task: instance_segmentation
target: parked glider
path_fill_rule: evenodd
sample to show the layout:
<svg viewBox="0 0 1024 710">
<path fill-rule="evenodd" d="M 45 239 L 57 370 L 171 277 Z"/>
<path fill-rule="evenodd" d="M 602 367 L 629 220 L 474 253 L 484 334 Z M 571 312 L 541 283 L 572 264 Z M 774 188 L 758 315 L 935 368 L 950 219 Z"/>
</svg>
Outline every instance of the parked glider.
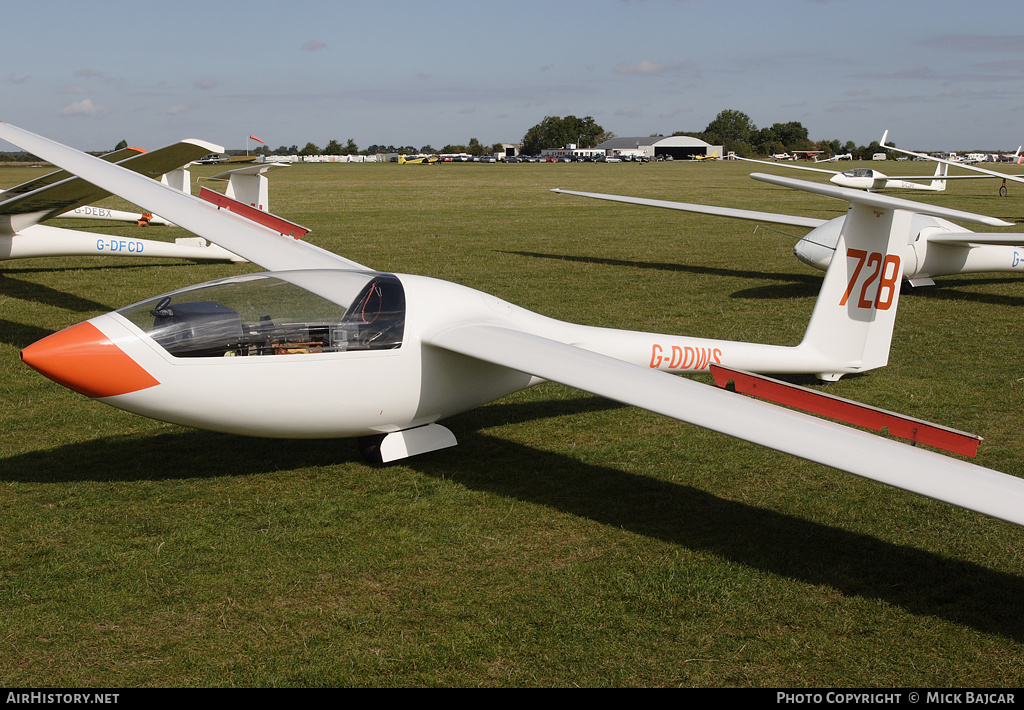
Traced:
<svg viewBox="0 0 1024 710">
<path fill-rule="evenodd" d="M 938 165 L 933 176 L 906 176 L 898 178 L 890 177 L 873 168 L 854 168 L 844 171 L 836 171 L 793 164 L 763 161 L 736 156 L 737 160 L 832 175 L 828 181 L 839 186 L 872 191 L 883 189 L 903 189 L 937 191 L 944 191 L 946 186 L 945 181 L 947 170 L 946 165 Z M 932 180 L 927 184 L 912 182 L 914 180 Z"/>
<path fill-rule="evenodd" d="M 100 255 L 105 256 L 141 256 L 244 261 L 237 256 L 199 237 L 180 238 L 172 242 L 121 237 L 73 230 L 40 224 L 43 220 L 76 216 L 74 212 L 112 194 L 61 169 L 0 193 L 0 260 L 52 256 Z M 104 156 L 101 160 L 122 166 L 155 182 L 166 174 L 219 147 L 202 141 L 188 140 L 147 152 L 132 147 Z M 140 219 L 138 214 L 125 213 L 133 221 Z M 92 218 L 107 218 L 106 214 L 91 214 Z"/>
<path fill-rule="evenodd" d="M 993 177 L 1002 179 L 1002 183 L 999 189 L 999 196 L 1006 196 L 1007 192 L 1006 185 L 1007 180 L 1024 183 L 1024 175 L 1010 175 L 980 167 L 974 164 L 961 161 L 954 161 L 936 157 L 899 148 L 885 143 L 888 135 L 888 129 L 883 134 L 880 145 L 884 149 L 898 152 L 925 160 L 937 162 L 943 165 L 958 167 L 978 173 L 980 175 L 962 175 L 946 176 L 950 178 L 970 178 Z M 1017 156 L 1020 156 L 1022 146 L 1017 149 Z"/>
<path fill-rule="evenodd" d="M 711 360 L 766 371 L 857 372 L 884 364 L 898 301 L 901 258 L 897 250 L 913 210 L 937 208 L 854 190 L 846 191 L 851 206 L 840 247 L 848 258 L 836 259 L 825 277 L 804 342 L 796 348 L 717 341 L 582 326 L 550 319 L 470 288 L 425 277 L 378 272 L 310 244 L 291 239 L 200 200 L 2 122 L 0 136 L 136 204 L 141 204 L 273 271 L 234 277 L 177 291 L 100 316 L 47 337 L 22 351 L 23 360 L 54 380 L 104 403 L 165 421 L 240 434 L 297 438 L 357 436 L 384 461 L 455 445 L 455 437 L 437 421 L 548 379 L 1023 525 L 1024 480 L 669 374 L 663 370 L 697 371 Z M 992 223 L 992 219 L 956 212 L 957 217 Z M 703 366 L 683 363 L 700 355 Z"/>
<path fill-rule="evenodd" d="M 903 280 L 915 287 L 934 285 L 934 277 L 958 274 L 1003 272 L 1024 273 L 1024 233 L 975 233 L 948 220 L 959 218 L 920 204 L 901 227 L 903 236 L 894 252 L 900 255 Z M 810 227 L 811 231 L 797 241 L 793 249 L 794 255 L 802 262 L 822 271 L 829 269 L 846 221 L 846 216 L 825 220 L 808 217 L 732 208 L 606 194 L 554 189 L 553 192 L 646 206 L 798 227 Z M 825 184 L 804 182 L 802 190 L 837 199 L 849 200 L 849 189 Z M 771 182 L 788 187 L 794 186 L 789 178 L 775 176 Z M 1003 227 L 1012 223 L 999 221 Z"/>
<path fill-rule="evenodd" d="M 84 205 L 57 216 L 63 218 L 97 219 L 119 221 L 135 222 L 141 225 L 156 224 L 168 224 L 164 220 L 144 212 L 132 212 Z M 0 190 L 0 200 L 4 200 L 39 189 L 70 177 L 67 172 L 58 170 L 5 190 Z M 141 148 L 125 147 L 99 157 L 110 162 L 118 162 L 145 152 Z M 165 180 L 166 176 L 160 178 Z"/>
</svg>

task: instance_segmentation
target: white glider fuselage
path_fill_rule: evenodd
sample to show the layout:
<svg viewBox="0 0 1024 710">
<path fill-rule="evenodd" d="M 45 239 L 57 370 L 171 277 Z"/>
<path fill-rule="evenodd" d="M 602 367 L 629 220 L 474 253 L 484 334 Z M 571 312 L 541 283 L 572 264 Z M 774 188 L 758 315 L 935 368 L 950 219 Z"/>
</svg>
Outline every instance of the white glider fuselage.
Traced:
<svg viewBox="0 0 1024 710">
<path fill-rule="evenodd" d="M 14 235 L 0 235 L 0 260 L 60 256 L 124 256 L 159 257 L 189 259 L 244 261 L 216 244 L 207 244 L 205 239 L 194 237 L 179 238 L 174 241 L 149 240 L 73 230 L 38 224 L 34 224 L 18 230 Z"/>
<path fill-rule="evenodd" d="M 103 357 L 79 359 L 71 369 L 53 369 L 47 353 L 32 345 L 22 357 L 61 383 L 119 409 L 177 424 L 238 434 L 293 438 L 355 437 L 419 427 L 468 410 L 545 380 L 529 374 L 429 345 L 431 335 L 471 322 L 536 336 L 653 369 L 681 373 L 708 372 L 710 363 L 779 374 L 837 369 L 830 357 L 806 345 L 789 347 L 583 326 L 548 318 L 474 289 L 427 277 L 408 275 L 384 275 L 404 293 L 400 344 L 379 349 L 358 347 L 354 333 L 332 343 L 320 339 L 311 348 L 309 333 L 320 329 L 327 339 L 328 324 L 308 320 L 283 326 L 281 318 L 243 318 L 243 332 L 253 333 L 262 319 L 278 321 L 282 330 L 304 333 L 287 344 L 281 339 L 266 347 L 238 346 L 235 341 L 212 344 L 203 334 L 204 323 L 188 330 L 188 337 L 208 348 L 201 356 L 158 332 L 149 332 L 135 323 L 151 321 L 162 297 L 96 317 L 63 333 L 77 330 L 75 348 L 122 351 L 128 360 L 112 363 Z M 342 293 L 346 279 L 365 278 L 361 273 L 325 270 L 317 278 L 321 293 L 330 293 L 334 279 Z M 216 282 L 223 285 L 251 282 L 252 275 Z M 861 363 L 851 362 L 844 372 L 859 372 Z M 269 272 L 268 277 L 291 278 L 289 274 Z M 189 298 L 188 289 L 169 296 Z M 67 350 L 69 334 L 59 346 Z"/>
<path fill-rule="evenodd" d="M 929 184 L 923 184 L 890 177 L 874 169 L 857 169 L 835 174 L 829 181 L 839 186 L 872 191 L 884 189 L 898 189 L 936 191 L 943 191 L 945 187 L 944 181 L 941 185 Z"/>
<path fill-rule="evenodd" d="M 982 240 L 991 239 L 993 235 L 981 233 L 974 234 L 947 220 L 929 215 L 913 214 L 907 239 L 903 252 L 903 278 L 912 284 L 921 285 L 934 277 L 955 274 L 1014 272 L 1024 272 L 1024 246 L 986 243 Z M 831 262 L 845 217 L 838 217 L 816 227 L 797 242 L 793 249 L 794 254 L 801 262 L 825 272 Z M 1017 236 L 1024 245 L 1024 235 Z M 953 237 L 944 242 L 943 236 Z"/>
</svg>

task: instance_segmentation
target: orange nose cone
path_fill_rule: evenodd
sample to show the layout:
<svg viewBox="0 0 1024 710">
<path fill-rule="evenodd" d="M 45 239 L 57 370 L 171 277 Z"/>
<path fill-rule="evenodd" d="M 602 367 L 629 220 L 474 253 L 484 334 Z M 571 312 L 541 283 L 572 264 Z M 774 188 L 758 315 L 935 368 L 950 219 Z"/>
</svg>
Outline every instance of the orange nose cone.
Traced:
<svg viewBox="0 0 1024 710">
<path fill-rule="evenodd" d="M 55 382 L 92 398 L 106 397 L 129 393 L 159 384 L 160 383 L 119 348 L 96 327 L 86 321 L 44 338 L 21 351 L 21 357 L 24 362 Z"/>
</svg>

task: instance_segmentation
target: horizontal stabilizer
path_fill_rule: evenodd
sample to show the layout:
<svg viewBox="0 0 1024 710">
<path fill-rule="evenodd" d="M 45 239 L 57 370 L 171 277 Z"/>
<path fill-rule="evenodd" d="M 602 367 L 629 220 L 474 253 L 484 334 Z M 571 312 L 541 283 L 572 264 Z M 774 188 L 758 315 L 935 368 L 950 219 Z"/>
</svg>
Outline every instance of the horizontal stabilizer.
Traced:
<svg viewBox="0 0 1024 710">
<path fill-rule="evenodd" d="M 928 242 L 935 244 L 941 244 L 953 246 L 986 245 L 1015 246 L 1024 246 L 1024 233 L 978 233 L 977 232 L 962 232 L 934 233 L 928 235 Z"/>
</svg>

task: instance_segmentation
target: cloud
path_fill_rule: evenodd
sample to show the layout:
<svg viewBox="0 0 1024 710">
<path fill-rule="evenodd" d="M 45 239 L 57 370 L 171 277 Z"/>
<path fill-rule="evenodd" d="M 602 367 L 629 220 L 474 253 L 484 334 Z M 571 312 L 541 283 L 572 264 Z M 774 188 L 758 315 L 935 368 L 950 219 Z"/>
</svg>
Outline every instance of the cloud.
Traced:
<svg viewBox="0 0 1024 710">
<path fill-rule="evenodd" d="M 324 48 L 327 46 L 325 43 L 315 40 L 309 40 L 302 45 L 302 51 L 316 51 Z"/>
<path fill-rule="evenodd" d="M 220 82 L 218 79 L 211 77 L 205 77 L 196 80 L 194 83 L 194 87 L 201 90 L 208 90 L 220 86 Z"/>
<path fill-rule="evenodd" d="M 613 70 L 615 74 L 652 75 L 660 75 L 676 73 L 682 73 L 697 74 L 697 66 L 691 61 L 683 61 L 667 63 L 660 63 L 643 60 L 643 61 L 627 64 L 620 64 L 615 66 Z"/>
<path fill-rule="evenodd" d="M 941 46 L 952 50 L 990 52 L 1024 52 L 1024 35 L 948 35 L 937 38 L 934 42 Z M 928 40 L 929 46 L 933 45 L 933 40 Z"/>
<path fill-rule="evenodd" d="M 23 84 L 28 82 L 32 75 L 25 75 L 17 76 L 11 72 L 5 81 L 5 83 L 12 84 Z"/>
<path fill-rule="evenodd" d="M 179 104 L 171 107 L 166 111 L 167 115 L 178 115 L 189 112 L 192 109 L 188 106 Z"/>
<path fill-rule="evenodd" d="M 104 74 L 96 70 L 88 67 L 77 70 L 74 74 L 75 77 L 84 78 L 103 78 Z"/>
<path fill-rule="evenodd" d="M 911 68 L 898 71 L 893 75 L 899 78 L 912 79 L 931 78 L 935 77 L 935 73 L 927 67 L 920 65 Z"/>
<path fill-rule="evenodd" d="M 65 106 L 60 110 L 59 115 L 63 117 L 80 116 L 98 116 L 106 113 L 106 109 L 94 105 L 91 99 L 87 98 L 79 102 L 74 102 Z"/>
</svg>

